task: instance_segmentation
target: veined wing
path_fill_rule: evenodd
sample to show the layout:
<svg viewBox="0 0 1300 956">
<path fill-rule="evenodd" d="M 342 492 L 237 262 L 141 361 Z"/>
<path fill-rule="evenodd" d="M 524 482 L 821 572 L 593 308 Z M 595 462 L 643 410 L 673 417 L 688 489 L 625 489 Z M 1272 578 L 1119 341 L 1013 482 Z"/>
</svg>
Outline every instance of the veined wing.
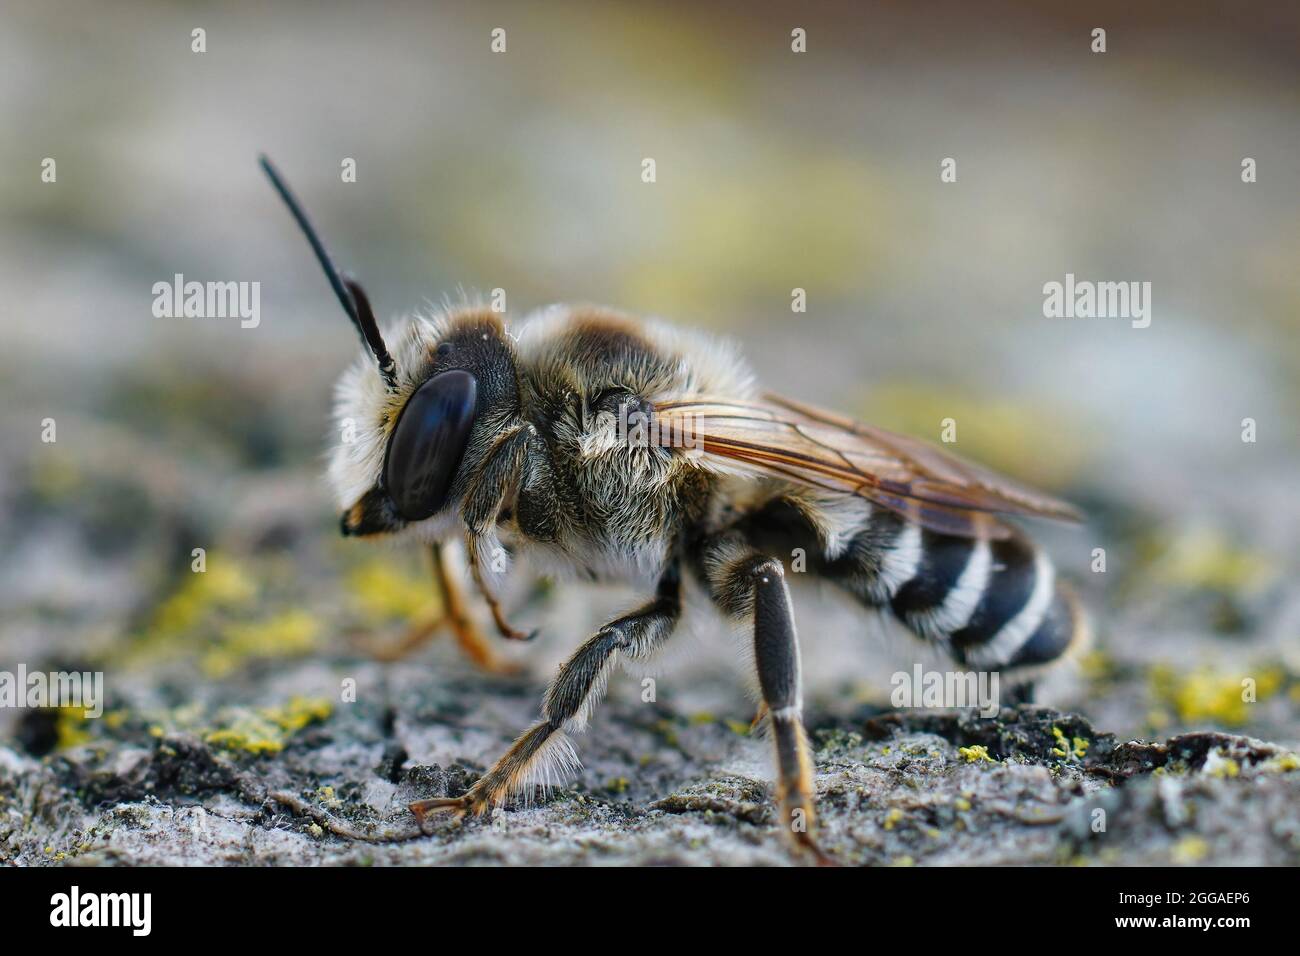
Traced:
<svg viewBox="0 0 1300 956">
<path fill-rule="evenodd" d="M 869 426 L 836 414 L 770 394 L 756 401 L 703 397 L 656 403 L 654 415 L 660 435 L 695 443 L 709 465 L 723 470 L 775 477 L 805 485 L 859 496 L 901 514 L 936 532 L 965 536 L 1004 537 L 1010 531 L 992 516 L 1005 514 L 1080 521 L 1080 515 L 1071 505 L 1023 486 L 987 469 L 961 459 L 920 440 Z"/>
</svg>

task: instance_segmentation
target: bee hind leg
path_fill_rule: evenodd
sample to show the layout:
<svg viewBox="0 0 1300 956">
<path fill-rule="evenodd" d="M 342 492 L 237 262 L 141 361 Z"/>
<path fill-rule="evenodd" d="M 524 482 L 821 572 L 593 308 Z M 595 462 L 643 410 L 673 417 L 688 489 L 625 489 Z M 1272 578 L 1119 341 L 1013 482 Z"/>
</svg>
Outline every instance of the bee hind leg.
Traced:
<svg viewBox="0 0 1300 956">
<path fill-rule="evenodd" d="M 759 718 L 765 715 L 776 752 L 777 776 L 775 795 L 782 828 L 798 850 L 809 854 L 820 864 L 834 863 L 814 838 L 815 822 L 813 768 L 801 715 L 800 656 L 789 594 L 781 561 L 745 550 L 734 541 L 725 539 L 716 542 L 716 549 L 705 549 L 704 566 L 715 601 L 732 616 L 743 616 L 748 612 L 753 616 L 754 656 L 762 699 Z"/>
<path fill-rule="evenodd" d="M 602 694 L 611 669 L 620 655 L 639 660 L 649 658 L 672 632 L 680 615 L 680 579 L 676 563 L 670 565 L 661 577 L 655 598 L 640 608 L 603 626 L 564 663 L 543 699 L 542 718 L 522 734 L 502 758 L 461 797 L 418 801 L 409 805 L 420 823 L 431 812 L 450 811 L 458 816 L 485 814 L 504 803 L 509 796 L 536 781 L 548 786 L 577 770 L 578 763 L 565 731 L 578 732 L 585 728 L 586 720 Z"/>
<path fill-rule="evenodd" d="M 815 817 L 812 763 L 801 716 L 800 666 L 798 643 L 782 564 L 774 559 L 761 559 L 749 569 L 754 589 L 754 651 L 760 686 L 776 751 L 778 776 L 776 794 L 783 825 L 798 848 L 811 854 L 820 863 L 832 862 L 814 838 Z"/>
</svg>

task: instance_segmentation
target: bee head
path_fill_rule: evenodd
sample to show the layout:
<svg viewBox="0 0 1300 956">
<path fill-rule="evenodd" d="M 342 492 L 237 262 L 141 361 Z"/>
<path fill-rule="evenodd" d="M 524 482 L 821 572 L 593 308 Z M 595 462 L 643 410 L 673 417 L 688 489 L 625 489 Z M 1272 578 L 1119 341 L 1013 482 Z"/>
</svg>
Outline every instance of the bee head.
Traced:
<svg viewBox="0 0 1300 956">
<path fill-rule="evenodd" d="M 329 474 L 342 510 L 341 528 L 345 535 L 379 535 L 419 525 L 435 536 L 444 528 L 477 465 L 485 459 L 493 438 L 519 409 L 513 349 L 500 318 L 484 309 L 464 309 L 429 318 L 416 317 L 398 337 L 394 356 L 378 326 L 366 294 L 358 283 L 338 272 L 302 208 L 270 160 L 262 156 L 261 165 L 306 236 L 344 310 L 360 334 L 366 351 L 361 361 L 344 373 L 336 388 L 335 416 L 338 439 L 331 456 Z"/>
<path fill-rule="evenodd" d="M 456 521 L 456 508 L 499 434 L 518 416 L 518 393 L 512 344 L 500 319 L 490 311 L 468 308 L 429 317 L 414 317 L 395 341 L 395 386 L 389 389 L 368 355 L 344 372 L 337 385 L 334 414 L 337 440 L 330 457 L 329 474 L 342 513 L 341 528 L 344 534 L 362 536 L 392 533 L 411 527 L 423 530 L 429 538 L 438 538 Z"/>
</svg>

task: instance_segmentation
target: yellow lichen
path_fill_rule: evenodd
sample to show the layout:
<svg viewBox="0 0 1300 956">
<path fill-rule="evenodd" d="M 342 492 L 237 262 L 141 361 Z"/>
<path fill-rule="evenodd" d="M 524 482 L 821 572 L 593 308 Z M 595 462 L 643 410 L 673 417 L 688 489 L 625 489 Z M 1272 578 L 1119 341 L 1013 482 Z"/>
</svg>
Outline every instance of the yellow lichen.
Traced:
<svg viewBox="0 0 1300 956">
<path fill-rule="evenodd" d="M 258 565 L 256 576 L 243 566 L 213 552 L 206 556 L 206 571 L 186 573 L 176 590 L 157 607 L 145 628 L 124 652 L 128 663 L 196 660 L 209 677 L 226 677 L 246 660 L 291 657 L 312 651 L 321 628 L 319 621 L 306 609 L 268 610 L 264 592 L 275 585 L 277 565 L 265 562 Z"/>
<path fill-rule="evenodd" d="M 1102 649 L 1098 648 L 1084 653 L 1078 659 L 1080 671 L 1087 680 L 1095 684 L 1109 680 L 1114 677 L 1116 669 L 1114 658 Z"/>
<path fill-rule="evenodd" d="M 904 814 L 899 808 L 892 808 L 886 815 L 883 822 L 883 826 L 885 830 L 889 831 L 893 830 L 896 825 L 904 819 Z"/>
<path fill-rule="evenodd" d="M 55 728 L 57 737 L 56 742 L 56 750 L 66 750 L 87 743 L 92 739 L 88 729 L 89 723 L 82 707 L 62 707 L 57 710 Z"/>
<path fill-rule="evenodd" d="M 981 761 L 988 762 L 994 762 L 993 758 L 988 754 L 987 749 L 985 745 L 976 745 L 968 747 L 959 747 L 959 755 L 968 762 L 972 763 Z"/>
<path fill-rule="evenodd" d="M 332 714 L 333 706 L 329 699 L 321 697 L 313 698 L 294 696 L 284 705 L 278 708 L 265 708 L 261 712 L 285 732 L 290 734 L 296 732 L 311 723 L 325 720 Z"/>
<path fill-rule="evenodd" d="M 656 730 L 670 746 L 677 747 L 680 741 L 673 723 L 667 719 L 661 719 L 654 724 Z"/>
<path fill-rule="evenodd" d="M 1068 742 L 1063 732 L 1059 727 L 1053 726 L 1051 731 L 1058 742 L 1058 747 L 1052 748 L 1051 753 L 1064 759 L 1068 759 L 1070 755 L 1068 747 Z"/>
<path fill-rule="evenodd" d="M 1189 864 L 1196 863 L 1204 859 L 1209 853 L 1209 843 L 1201 837 L 1192 835 L 1184 837 L 1175 844 L 1171 851 L 1171 858 L 1173 862 L 1180 864 Z"/>
<path fill-rule="evenodd" d="M 258 755 L 278 753 L 283 749 L 283 741 L 271 735 L 263 734 L 244 723 L 240 728 L 228 728 L 210 732 L 205 738 L 206 742 L 213 746 L 228 750 L 236 750 Z"/>
<path fill-rule="evenodd" d="M 1277 576 L 1279 565 L 1266 554 L 1250 551 L 1237 545 L 1225 534 L 1217 529 L 1202 526 L 1188 529 L 1170 539 L 1153 539 L 1144 543 L 1140 549 L 1147 564 L 1143 579 L 1151 585 L 1183 588 L 1194 591 L 1215 591 L 1226 594 L 1253 593 L 1268 587 Z"/>
<path fill-rule="evenodd" d="M 86 484 L 86 477 L 80 469 L 74 455 L 51 448 L 51 451 L 32 457 L 28 487 L 34 490 L 46 501 L 57 504 L 68 499 Z"/>
<path fill-rule="evenodd" d="M 1254 680 L 1254 699 L 1263 700 L 1277 692 L 1284 682 L 1284 672 L 1277 666 L 1260 666 L 1252 670 L 1227 672 L 1207 666 L 1182 673 L 1167 665 L 1158 664 L 1152 667 L 1149 676 L 1153 696 L 1174 710 L 1183 722 L 1209 720 L 1228 726 L 1240 726 L 1249 722 L 1251 701 L 1243 683 L 1247 678 Z"/>
<path fill-rule="evenodd" d="M 1089 743 L 1086 739 L 1078 737 L 1068 738 L 1059 727 L 1053 726 L 1052 731 L 1053 735 L 1058 742 L 1058 746 L 1051 749 L 1051 753 L 1067 761 L 1075 759 L 1081 759 L 1086 755 Z"/>
<path fill-rule="evenodd" d="M 214 608 L 247 605 L 256 598 L 258 591 L 256 584 L 239 566 L 214 554 L 206 556 L 206 571 L 187 574 L 179 588 L 156 609 L 151 630 L 170 635 L 182 633 L 191 629 Z"/>
<path fill-rule="evenodd" d="M 436 614 L 440 609 L 439 596 L 429 577 L 415 574 L 391 561 L 376 558 L 359 565 L 348 572 L 347 581 L 350 597 L 362 615 L 371 622 L 406 621 Z"/>
<path fill-rule="evenodd" d="M 291 736 L 309 724 L 326 719 L 332 713 L 332 704 L 328 699 L 295 697 L 281 707 L 261 708 L 252 711 L 238 710 L 227 715 L 228 724 L 208 732 L 204 739 L 213 746 L 260 755 L 280 752 Z"/>
<path fill-rule="evenodd" d="M 1204 773 L 1215 778 L 1227 779 L 1239 777 L 1241 771 L 1240 764 L 1235 759 L 1225 756 L 1222 751 L 1216 750 L 1208 754 L 1203 769 Z"/>
<path fill-rule="evenodd" d="M 244 661 L 257 658 L 283 658 L 303 655 L 314 649 L 321 627 L 319 619 L 305 610 L 291 609 L 261 621 L 231 625 L 225 631 L 222 640 L 202 656 L 201 665 L 207 675 L 218 678 L 229 675 Z"/>
<path fill-rule="evenodd" d="M 1159 730 L 1169 725 L 1172 719 L 1169 713 L 1163 710 L 1153 709 L 1147 713 L 1146 718 L 1147 723 L 1152 729 Z"/>
<path fill-rule="evenodd" d="M 1292 752 L 1288 752 L 1271 758 L 1261 763 L 1258 768 L 1263 772 L 1282 773 L 1300 770 L 1300 756 Z"/>
</svg>

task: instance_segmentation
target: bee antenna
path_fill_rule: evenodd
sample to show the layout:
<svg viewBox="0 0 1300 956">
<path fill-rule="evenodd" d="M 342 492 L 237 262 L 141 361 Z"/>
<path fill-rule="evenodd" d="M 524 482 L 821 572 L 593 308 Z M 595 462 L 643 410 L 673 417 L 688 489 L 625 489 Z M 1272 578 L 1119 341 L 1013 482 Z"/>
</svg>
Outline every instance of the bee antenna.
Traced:
<svg viewBox="0 0 1300 956">
<path fill-rule="evenodd" d="M 335 266 L 317 232 L 300 204 L 272 162 L 264 154 L 259 156 L 259 163 L 305 235 L 337 298 L 377 361 L 379 370 L 390 390 L 396 389 L 396 367 L 381 334 L 368 298 L 360 285 L 351 276 L 343 276 Z"/>
</svg>

